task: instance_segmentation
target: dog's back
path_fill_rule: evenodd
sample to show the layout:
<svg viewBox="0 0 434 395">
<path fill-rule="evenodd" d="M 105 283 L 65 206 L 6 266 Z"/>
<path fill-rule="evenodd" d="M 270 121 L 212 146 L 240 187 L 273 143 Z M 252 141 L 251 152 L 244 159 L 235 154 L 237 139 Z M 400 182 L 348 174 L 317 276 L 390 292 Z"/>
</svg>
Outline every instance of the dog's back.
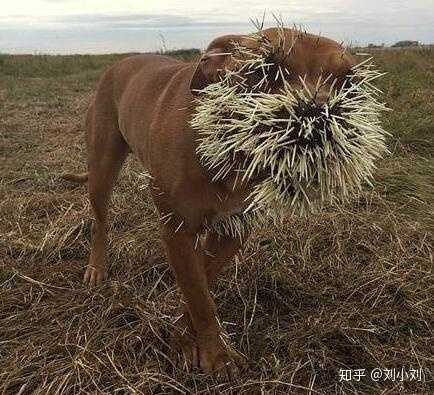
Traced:
<svg viewBox="0 0 434 395">
<path fill-rule="evenodd" d="M 92 125 L 92 116 L 102 118 L 106 121 L 110 120 L 118 126 L 120 132 L 130 148 L 143 162 L 148 163 L 147 153 L 142 151 L 150 145 L 146 143 L 151 138 L 150 131 L 153 125 L 158 126 L 162 119 L 167 120 L 170 105 L 166 102 L 176 97 L 186 99 L 185 95 L 189 95 L 188 80 L 185 75 L 179 77 L 179 74 L 188 74 L 190 70 L 194 68 L 194 64 L 181 61 L 171 57 L 160 55 L 144 54 L 129 57 L 122 60 L 111 67 L 103 76 L 98 85 L 95 97 L 89 109 L 88 122 Z"/>
</svg>

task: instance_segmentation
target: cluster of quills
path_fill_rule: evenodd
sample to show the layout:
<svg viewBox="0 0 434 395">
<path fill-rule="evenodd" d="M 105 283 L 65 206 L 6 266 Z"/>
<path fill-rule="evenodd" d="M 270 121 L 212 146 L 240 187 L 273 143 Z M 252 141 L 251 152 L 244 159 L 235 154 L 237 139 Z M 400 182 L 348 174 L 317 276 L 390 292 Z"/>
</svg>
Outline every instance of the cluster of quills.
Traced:
<svg viewBox="0 0 434 395">
<path fill-rule="evenodd" d="M 340 88 L 332 89 L 337 80 L 328 81 L 331 76 L 319 77 L 315 89 L 309 89 L 304 79 L 300 78 L 303 89 L 294 90 L 286 80 L 291 71 L 277 61 L 283 57 L 275 55 L 283 49 L 272 45 L 259 31 L 249 37 L 259 43 L 254 51 L 235 43 L 232 58 L 235 65 L 221 79 L 198 92 L 197 105 L 191 126 L 198 131 L 199 141 L 197 153 L 203 165 L 214 174 L 213 181 L 223 180 L 230 174 L 237 174 L 236 183 L 252 183 L 252 192 L 246 201 L 247 206 L 243 213 L 217 221 L 211 227 L 219 233 L 242 236 L 247 227 L 271 218 L 278 221 L 282 212 L 299 215 L 314 211 L 325 204 L 342 201 L 359 191 L 364 183 L 370 183 L 376 160 L 386 152 L 385 139 L 386 133 L 381 127 L 379 115 L 386 108 L 378 99 L 380 91 L 371 83 L 381 75 L 368 59 L 354 67 L 346 83 Z M 328 82 L 332 86 L 328 102 L 319 108 L 315 103 L 315 97 L 321 87 Z M 279 93 L 270 93 L 270 89 L 277 81 L 281 86 Z M 291 56 L 291 47 L 286 55 Z"/>
</svg>

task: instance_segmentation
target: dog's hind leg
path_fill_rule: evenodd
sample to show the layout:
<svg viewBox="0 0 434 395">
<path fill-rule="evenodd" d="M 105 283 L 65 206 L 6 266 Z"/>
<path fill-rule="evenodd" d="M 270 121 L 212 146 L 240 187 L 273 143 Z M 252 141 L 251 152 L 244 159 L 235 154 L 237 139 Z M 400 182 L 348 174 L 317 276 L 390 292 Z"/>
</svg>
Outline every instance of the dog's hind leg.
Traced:
<svg viewBox="0 0 434 395">
<path fill-rule="evenodd" d="M 110 104 L 101 100 L 100 102 L 90 108 L 87 123 L 88 133 L 87 137 L 88 153 L 88 182 L 89 198 L 95 217 L 92 225 L 91 236 L 91 251 L 87 268 L 84 277 L 84 282 L 92 286 L 98 284 L 107 277 L 107 217 L 110 198 L 113 186 L 124 161 L 128 153 L 129 149 L 118 128 L 116 111 Z"/>
</svg>

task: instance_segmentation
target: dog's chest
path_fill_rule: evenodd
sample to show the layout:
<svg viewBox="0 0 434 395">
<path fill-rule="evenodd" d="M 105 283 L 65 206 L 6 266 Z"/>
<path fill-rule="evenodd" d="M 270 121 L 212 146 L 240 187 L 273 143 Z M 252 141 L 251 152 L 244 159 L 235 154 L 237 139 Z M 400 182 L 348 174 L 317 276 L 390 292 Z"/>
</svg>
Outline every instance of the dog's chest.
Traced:
<svg viewBox="0 0 434 395">
<path fill-rule="evenodd" d="M 246 197 L 245 194 L 228 194 L 223 197 L 218 195 L 218 200 L 216 209 L 209 221 L 213 224 L 228 219 L 233 216 L 242 216 L 242 214 L 248 205 L 246 201 Z"/>
</svg>

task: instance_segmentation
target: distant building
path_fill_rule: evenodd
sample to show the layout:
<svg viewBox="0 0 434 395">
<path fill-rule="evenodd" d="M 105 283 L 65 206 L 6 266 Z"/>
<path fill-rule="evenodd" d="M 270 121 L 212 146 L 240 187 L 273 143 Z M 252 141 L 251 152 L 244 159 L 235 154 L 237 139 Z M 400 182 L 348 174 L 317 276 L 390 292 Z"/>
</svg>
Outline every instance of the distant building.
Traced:
<svg viewBox="0 0 434 395">
<path fill-rule="evenodd" d="M 394 47 L 416 47 L 420 45 L 421 44 L 417 41 L 403 40 L 398 42 L 391 46 Z"/>
</svg>

